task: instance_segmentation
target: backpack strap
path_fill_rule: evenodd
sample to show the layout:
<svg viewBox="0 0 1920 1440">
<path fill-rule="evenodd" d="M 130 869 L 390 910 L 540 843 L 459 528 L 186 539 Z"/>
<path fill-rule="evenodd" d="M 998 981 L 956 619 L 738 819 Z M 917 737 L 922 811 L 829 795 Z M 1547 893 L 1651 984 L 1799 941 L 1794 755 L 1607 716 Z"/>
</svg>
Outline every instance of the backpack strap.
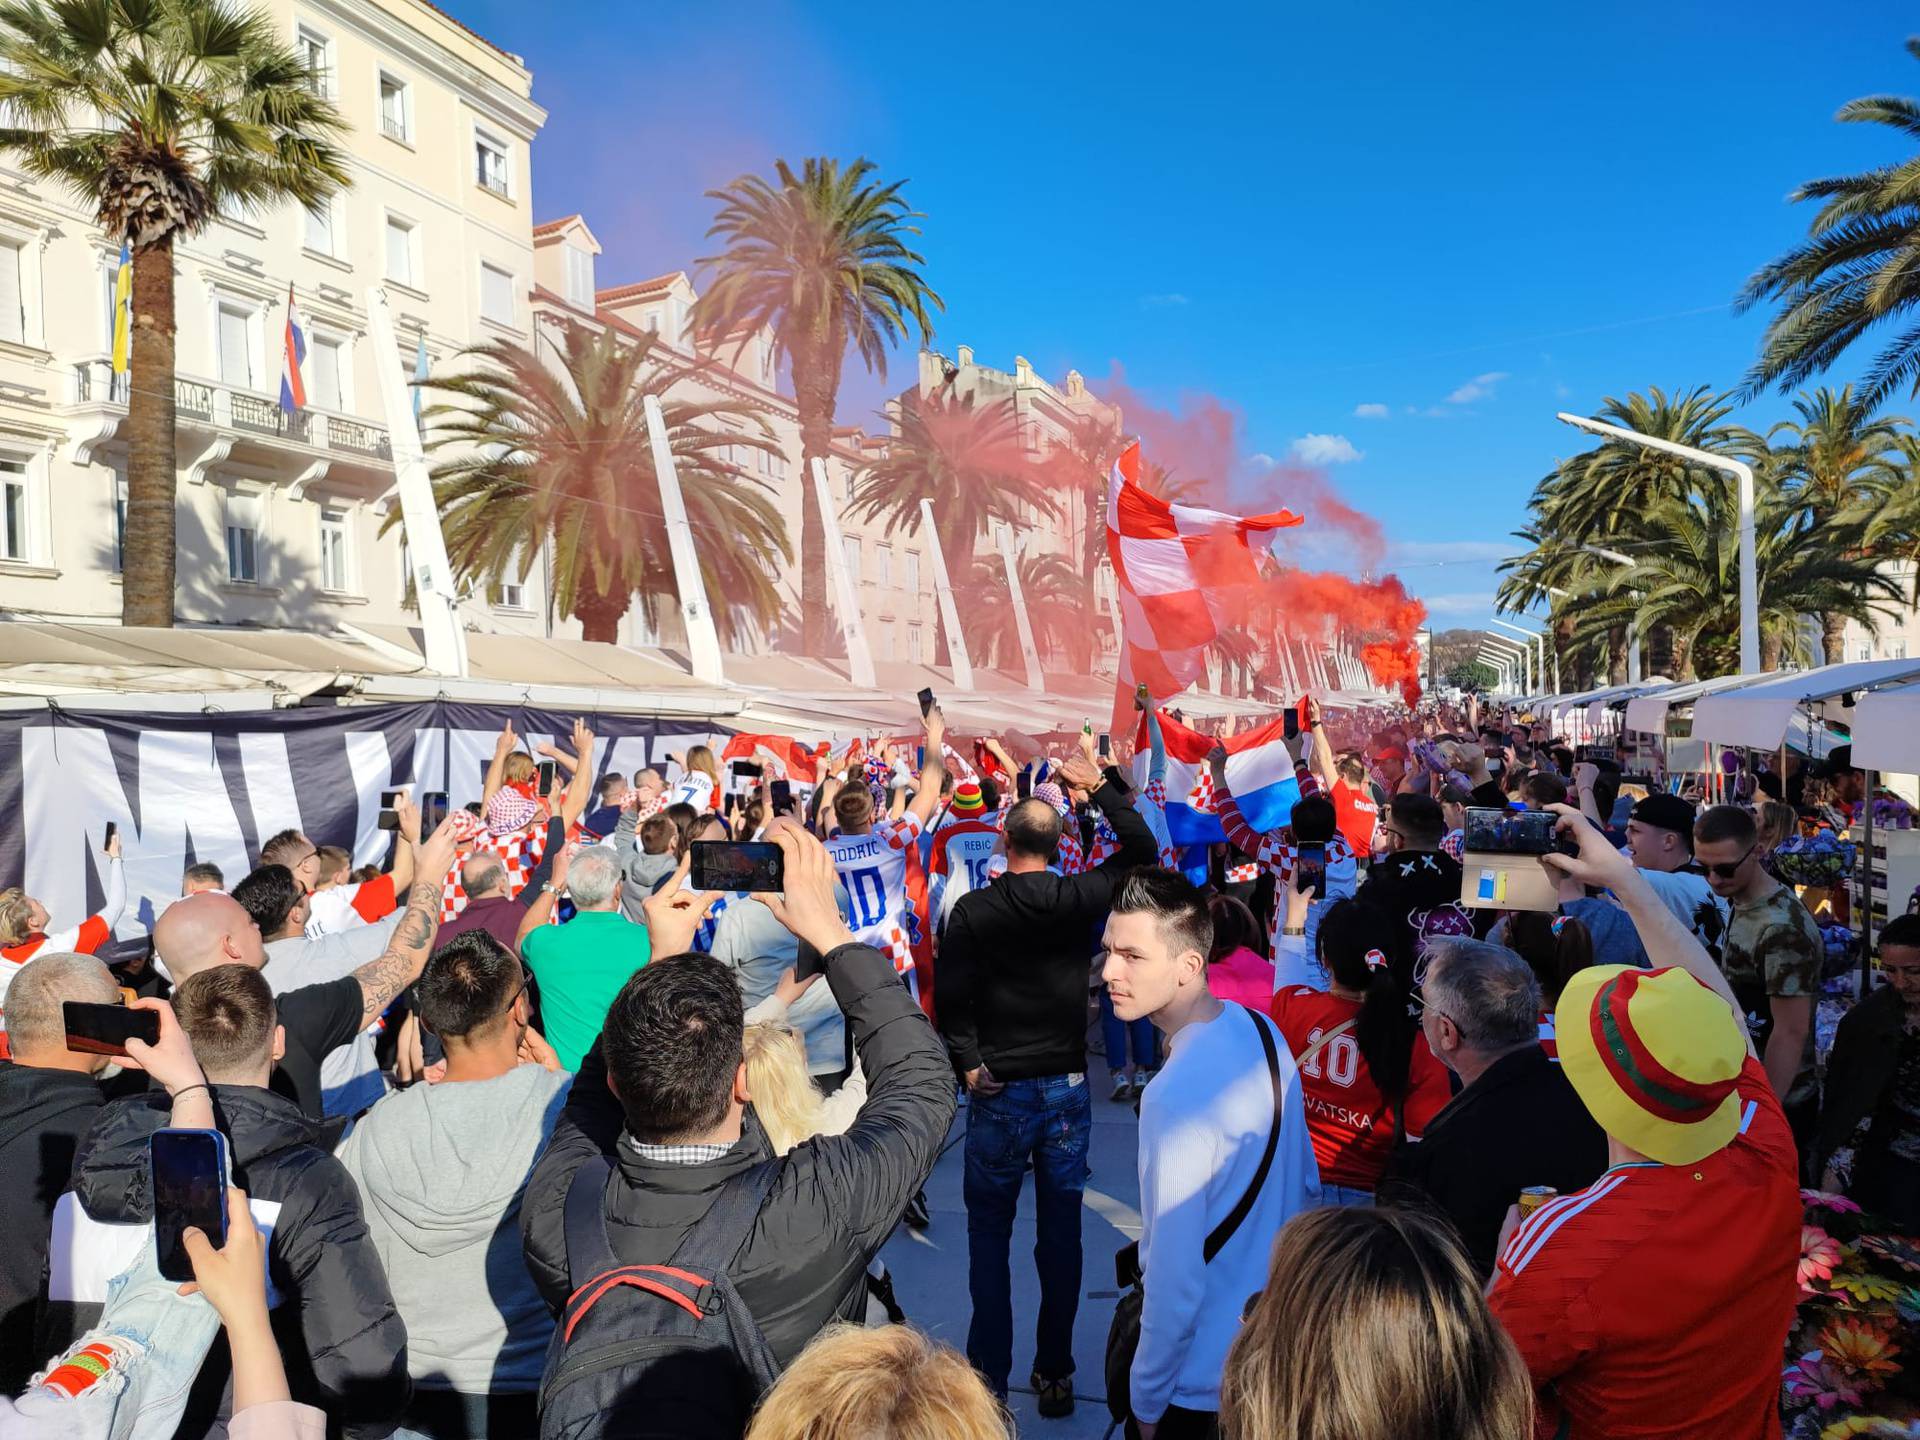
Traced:
<svg viewBox="0 0 1920 1440">
<path fill-rule="evenodd" d="M 1353 1030 L 1357 1022 L 1357 1017 L 1348 1019 L 1332 1029 L 1321 1034 L 1297 1059 L 1297 1065 L 1303 1071 L 1321 1051 L 1336 1038 Z"/>
<path fill-rule="evenodd" d="M 687 1232 L 668 1263 L 672 1266 L 684 1268 L 704 1276 L 725 1273 L 747 1239 L 757 1215 L 784 1167 L 784 1157 L 773 1156 L 728 1179 L 719 1189 L 706 1214 Z"/>
<path fill-rule="evenodd" d="M 1206 1238 L 1203 1249 L 1203 1263 L 1210 1262 L 1232 1237 L 1250 1212 L 1269 1174 L 1279 1138 L 1284 1093 L 1276 1046 L 1268 1022 L 1255 1012 L 1248 1010 L 1262 1043 L 1273 1092 L 1273 1116 L 1264 1151 L 1254 1176 L 1234 1208 Z"/>
<path fill-rule="evenodd" d="M 577 1290 L 594 1277 L 618 1268 L 621 1264 L 612 1249 L 606 1226 L 606 1191 L 612 1172 L 611 1160 L 603 1154 L 594 1154 L 575 1173 L 567 1191 L 564 1209 L 564 1234 L 569 1286 Z"/>
</svg>

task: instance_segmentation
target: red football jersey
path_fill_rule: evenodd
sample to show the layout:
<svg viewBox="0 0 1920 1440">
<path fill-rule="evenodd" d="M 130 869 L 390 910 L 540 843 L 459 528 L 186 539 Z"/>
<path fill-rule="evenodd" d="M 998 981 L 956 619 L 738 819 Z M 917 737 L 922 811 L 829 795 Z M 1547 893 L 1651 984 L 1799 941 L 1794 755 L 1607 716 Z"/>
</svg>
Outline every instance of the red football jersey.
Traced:
<svg viewBox="0 0 1920 1440">
<path fill-rule="evenodd" d="M 1719 1440 L 1768 1440 L 1778 1436 L 1781 1357 L 1798 1298 L 1796 1276 L 1802 1220 L 1795 1143 L 1761 1063 L 1749 1057 L 1737 1082 L 1742 1127 L 1728 1146 L 1696 1164 L 1675 1166 L 1644 1162 L 1614 1167 L 1586 1190 L 1548 1201 L 1519 1226 L 1502 1249 L 1489 1302 L 1527 1362 L 1541 1400 L 1537 1433 L 1580 1440 L 1667 1440 L 1711 1436 Z"/>
<path fill-rule="evenodd" d="M 1326 1043 L 1300 1066 L 1302 1092 L 1311 1139 L 1322 1182 L 1366 1190 L 1374 1189 L 1396 1140 L 1396 1113 L 1371 1077 L 1352 1028 Z M 1297 1061 L 1317 1040 L 1360 1014 L 1361 1002 L 1303 986 L 1287 986 L 1274 995 L 1270 1013 L 1286 1037 Z M 1406 1134 L 1415 1141 L 1452 1096 L 1448 1074 L 1420 1035 L 1415 1037 L 1404 1104 Z"/>
<path fill-rule="evenodd" d="M 1329 793 L 1336 809 L 1337 827 L 1355 853 L 1363 859 L 1371 853 L 1379 816 L 1379 807 L 1365 786 L 1356 789 L 1342 779 L 1337 778 Z"/>
</svg>

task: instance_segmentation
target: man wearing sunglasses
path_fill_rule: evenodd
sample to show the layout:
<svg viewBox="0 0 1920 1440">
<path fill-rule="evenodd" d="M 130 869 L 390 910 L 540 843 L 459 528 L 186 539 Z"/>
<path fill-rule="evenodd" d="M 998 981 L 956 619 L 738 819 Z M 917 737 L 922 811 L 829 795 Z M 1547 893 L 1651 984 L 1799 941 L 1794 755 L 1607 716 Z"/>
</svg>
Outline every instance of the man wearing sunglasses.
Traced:
<svg viewBox="0 0 1920 1440">
<path fill-rule="evenodd" d="M 1821 985 L 1825 944 L 1816 923 L 1792 890 L 1766 873 L 1755 820 L 1739 806 L 1721 805 L 1704 810 L 1695 824 L 1695 854 L 1713 891 L 1732 907 L 1723 949 L 1722 968 L 1749 1023 L 1754 1042 L 1804 1155 L 1819 1113 L 1812 1014 Z"/>
</svg>

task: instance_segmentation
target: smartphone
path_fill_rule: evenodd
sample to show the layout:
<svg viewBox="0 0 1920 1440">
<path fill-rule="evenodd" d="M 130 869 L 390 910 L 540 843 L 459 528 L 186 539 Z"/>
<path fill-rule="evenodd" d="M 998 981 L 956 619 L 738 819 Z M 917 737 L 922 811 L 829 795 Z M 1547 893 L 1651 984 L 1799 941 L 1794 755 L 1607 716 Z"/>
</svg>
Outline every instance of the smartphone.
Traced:
<svg viewBox="0 0 1920 1440">
<path fill-rule="evenodd" d="M 1314 898 L 1325 898 L 1327 891 L 1326 862 L 1326 845 L 1320 841 L 1300 844 L 1295 864 L 1294 887 Z"/>
<path fill-rule="evenodd" d="M 544 799 L 552 794 L 557 768 L 556 762 L 549 760 L 539 762 L 537 769 L 537 794 Z"/>
<path fill-rule="evenodd" d="M 448 792 L 442 791 L 430 791 L 423 794 L 421 804 L 423 829 L 430 833 L 444 818 L 450 807 Z"/>
<path fill-rule="evenodd" d="M 1298 738 L 1300 732 L 1299 727 L 1299 719 L 1297 709 L 1289 705 L 1282 713 L 1283 723 L 1283 737 L 1290 740 Z"/>
<path fill-rule="evenodd" d="M 223 1247 L 227 1238 L 227 1190 L 229 1182 L 229 1162 L 225 1137 L 217 1130 L 165 1128 L 151 1134 L 149 1145 L 156 1250 L 160 1275 L 169 1281 L 184 1282 L 195 1279 L 183 1238 L 186 1228 L 200 1228 L 215 1249 Z"/>
<path fill-rule="evenodd" d="M 917 696 L 921 714 L 923 719 L 929 716 L 936 703 L 934 692 L 929 688 L 921 688 Z"/>
<path fill-rule="evenodd" d="M 1097 747 L 1097 754 L 1102 761 L 1107 761 L 1111 759 L 1112 752 L 1111 743 L 1111 734 L 1103 733 L 1098 736 Z"/>
<path fill-rule="evenodd" d="M 692 843 L 689 883 L 694 890 L 723 891 L 778 892 L 784 888 L 783 856 L 778 845 L 770 842 L 697 841 Z"/>
<path fill-rule="evenodd" d="M 106 825 L 103 840 L 103 850 L 110 848 L 117 835 L 117 822 L 109 821 Z"/>
<path fill-rule="evenodd" d="M 399 819 L 396 807 L 399 802 L 407 793 L 404 787 L 399 789 L 382 790 L 381 805 L 377 818 L 377 828 L 384 831 L 398 831 Z"/>
<path fill-rule="evenodd" d="M 785 779 L 776 779 L 769 782 L 769 819 L 785 814 L 790 809 L 792 802 L 791 783 Z"/>
<path fill-rule="evenodd" d="M 760 764 L 752 761 L 742 760 L 736 760 L 730 763 L 730 773 L 737 779 L 758 779 L 763 777 L 764 767 Z"/>
<path fill-rule="evenodd" d="M 1017 772 L 1016 779 L 1017 799 L 1024 800 L 1031 798 L 1032 783 L 1030 771 L 1024 767 Z"/>
<path fill-rule="evenodd" d="M 1567 853 L 1577 843 L 1570 837 L 1563 841 L 1556 833 L 1557 816 L 1542 812 L 1512 812 L 1478 807 L 1466 810 L 1464 850 L 1469 853 L 1492 855 L 1543 855 L 1556 852 Z"/>
<path fill-rule="evenodd" d="M 127 1040 L 137 1038 L 150 1045 L 158 1044 L 160 1031 L 158 1015 L 154 1011 L 130 1009 L 122 1005 L 67 1001 L 63 1005 L 66 1047 L 70 1052 L 125 1057 Z"/>
</svg>

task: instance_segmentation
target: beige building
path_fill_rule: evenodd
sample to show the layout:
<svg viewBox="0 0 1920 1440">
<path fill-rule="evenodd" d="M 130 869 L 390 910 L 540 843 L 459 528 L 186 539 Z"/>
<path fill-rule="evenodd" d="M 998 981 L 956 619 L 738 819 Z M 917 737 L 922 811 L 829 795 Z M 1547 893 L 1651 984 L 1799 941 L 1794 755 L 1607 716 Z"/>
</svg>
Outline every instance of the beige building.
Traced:
<svg viewBox="0 0 1920 1440">
<path fill-rule="evenodd" d="M 1888 659 L 1920 658 L 1920 611 L 1910 603 L 1914 595 L 1916 568 L 1912 561 L 1895 561 L 1882 566 L 1882 573 L 1899 585 L 1902 601 L 1889 606 L 1895 613 L 1868 627 L 1855 620 L 1847 621 L 1842 659 L 1849 662 Z M 1818 626 L 1815 622 L 1812 631 L 1817 646 Z"/>
<path fill-rule="evenodd" d="M 305 55 L 353 128 L 345 143 L 354 184 L 319 215 L 289 205 L 267 214 L 227 213 L 177 251 L 179 526 L 177 613 L 183 621 L 331 628 L 341 623 L 405 620 L 399 532 L 379 536 L 394 480 L 365 312 L 368 286 L 385 285 L 409 375 L 422 338 L 431 364 L 489 338 L 530 339 L 533 256 L 529 146 L 544 121 L 526 66 L 422 0 L 266 0 L 289 42 Z M 117 250 L 64 191 L 27 179 L 0 158 L 0 615 L 116 620 L 125 463 L 126 377 L 110 370 L 111 285 Z M 278 408 L 289 286 L 306 332 L 306 410 L 287 417 Z"/>
</svg>

